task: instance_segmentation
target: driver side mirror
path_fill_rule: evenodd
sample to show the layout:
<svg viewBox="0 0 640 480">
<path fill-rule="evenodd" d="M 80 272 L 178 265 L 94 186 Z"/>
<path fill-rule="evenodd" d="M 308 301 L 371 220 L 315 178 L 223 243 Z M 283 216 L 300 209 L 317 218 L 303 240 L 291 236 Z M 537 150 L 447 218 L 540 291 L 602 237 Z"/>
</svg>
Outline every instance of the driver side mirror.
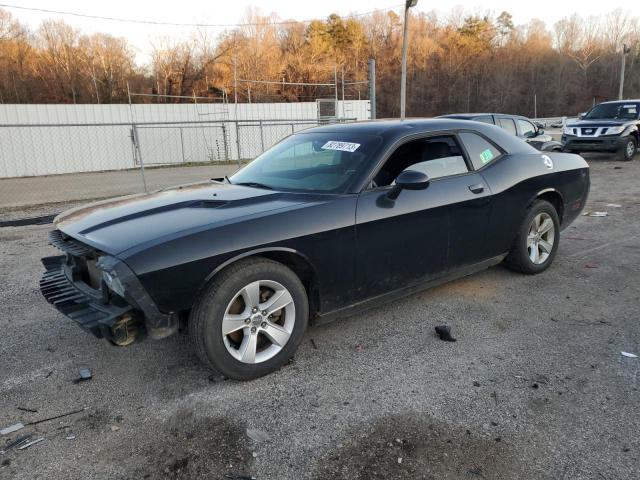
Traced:
<svg viewBox="0 0 640 480">
<path fill-rule="evenodd" d="M 388 192 L 387 197 L 392 200 L 396 200 L 402 190 L 424 190 L 430 185 L 430 179 L 426 174 L 415 170 L 405 170 L 399 174 L 395 181 L 395 186 Z"/>
<path fill-rule="evenodd" d="M 585 118 L 586 114 L 586 112 L 583 112 L 578 115 L 578 119 L 581 120 Z"/>
</svg>

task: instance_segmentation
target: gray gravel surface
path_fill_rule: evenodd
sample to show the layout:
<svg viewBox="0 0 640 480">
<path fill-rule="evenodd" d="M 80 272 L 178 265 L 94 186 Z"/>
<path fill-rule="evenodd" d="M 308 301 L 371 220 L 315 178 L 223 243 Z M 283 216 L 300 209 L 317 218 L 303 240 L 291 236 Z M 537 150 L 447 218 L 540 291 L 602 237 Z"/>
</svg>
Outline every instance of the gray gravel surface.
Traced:
<svg viewBox="0 0 640 480">
<path fill-rule="evenodd" d="M 86 334 L 47 305 L 38 290 L 41 256 L 55 253 L 46 243 L 47 226 L 0 228 L 0 426 L 35 421 L 85 407 L 80 413 L 31 426 L 0 439 L 0 446 L 26 432 L 46 440 L 25 450 L 0 455 L 0 479 L 66 478 L 79 479 L 199 478 L 316 479 L 636 479 L 640 477 L 640 360 L 621 356 L 621 350 L 640 354 L 640 161 L 621 163 L 592 157 L 592 193 L 586 210 L 607 210 L 610 216 L 602 218 L 581 217 L 563 233 L 559 253 L 552 268 L 539 276 L 523 276 L 498 267 L 355 316 L 310 329 L 293 362 L 272 375 L 247 383 L 221 380 L 198 363 L 185 334 L 160 341 L 144 341 L 122 350 Z M 457 343 L 440 342 L 432 331 L 436 324 L 449 324 Z M 93 380 L 77 384 L 72 382 L 81 366 L 93 369 Z M 621 203 L 621 208 L 607 207 L 606 203 Z"/>
</svg>

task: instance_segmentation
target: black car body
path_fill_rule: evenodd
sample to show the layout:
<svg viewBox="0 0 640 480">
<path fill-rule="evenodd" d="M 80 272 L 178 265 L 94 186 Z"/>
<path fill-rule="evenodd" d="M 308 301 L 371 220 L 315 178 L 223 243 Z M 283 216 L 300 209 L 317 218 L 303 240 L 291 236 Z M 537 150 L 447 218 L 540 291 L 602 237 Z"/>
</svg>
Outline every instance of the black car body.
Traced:
<svg viewBox="0 0 640 480">
<path fill-rule="evenodd" d="M 135 325 L 155 339 L 176 332 L 180 323 L 207 293 L 208 286 L 236 263 L 259 257 L 288 267 L 304 286 L 310 318 L 325 318 L 477 271 L 500 262 L 512 249 L 525 215 L 537 200 L 553 206 L 560 230 L 572 222 L 584 206 L 589 189 L 588 166 L 580 156 L 563 153 L 543 154 L 496 126 L 451 119 L 379 121 L 317 127 L 290 136 L 231 177 L 95 203 L 60 214 L 49 239 L 64 255 L 42 259 L 46 270 L 41 286 L 44 296 L 64 314 L 95 335 L 128 344 L 124 331 Z M 306 169 L 295 163 L 316 156 L 324 163 Z M 430 180 L 420 171 L 427 164 Z"/>
<path fill-rule="evenodd" d="M 588 152 L 596 152 L 619 153 L 624 160 L 631 160 L 636 152 L 639 141 L 640 111 L 640 100 L 626 100 L 606 102 L 597 105 L 588 112 L 580 116 L 579 120 L 570 122 L 563 128 L 562 141 L 564 150 L 575 153 Z"/>
<path fill-rule="evenodd" d="M 489 113 L 465 113 L 460 114 L 454 114 L 444 115 L 438 118 L 446 118 L 470 120 L 496 125 L 524 140 L 535 148 L 541 151 L 562 151 L 562 145 L 559 141 L 554 140 L 552 136 L 544 132 L 543 126 L 523 116 L 516 115 Z"/>
</svg>

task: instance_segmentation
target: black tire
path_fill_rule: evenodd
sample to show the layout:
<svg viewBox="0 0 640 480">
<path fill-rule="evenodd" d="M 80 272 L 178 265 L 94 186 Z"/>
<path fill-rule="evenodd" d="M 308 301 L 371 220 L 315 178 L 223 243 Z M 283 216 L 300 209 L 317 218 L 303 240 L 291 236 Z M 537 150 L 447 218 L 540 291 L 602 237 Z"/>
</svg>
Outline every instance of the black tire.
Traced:
<svg viewBox="0 0 640 480">
<path fill-rule="evenodd" d="M 260 257 L 253 258 L 238 261 L 217 274 L 204 291 L 191 312 L 189 319 L 189 333 L 198 356 L 203 363 L 226 377 L 237 380 L 251 380 L 268 374 L 278 369 L 291 359 L 300 343 L 307 327 L 309 311 L 307 294 L 303 285 L 297 275 L 283 264 Z M 259 363 L 244 363 L 236 358 L 227 350 L 222 333 L 222 321 L 228 305 L 240 290 L 251 283 L 264 280 L 277 282 L 286 288 L 291 295 L 295 309 L 295 323 L 288 340 L 277 354 L 271 358 Z"/>
<path fill-rule="evenodd" d="M 637 148 L 637 142 L 635 138 L 631 136 L 625 138 L 624 145 L 619 153 L 620 159 L 623 161 L 631 161 L 635 155 Z"/>
<path fill-rule="evenodd" d="M 557 252 L 560 237 L 559 218 L 555 208 L 552 204 L 544 200 L 536 200 L 528 210 L 520 226 L 513 245 L 510 252 L 505 260 L 505 264 L 512 270 L 527 274 L 537 274 L 542 272 L 548 268 L 552 263 Z M 553 234 L 553 242 L 551 251 L 542 263 L 534 263 L 530 257 L 530 252 L 527 244 L 529 231 L 535 218 L 541 214 L 545 214 L 552 219 L 554 229 Z"/>
</svg>

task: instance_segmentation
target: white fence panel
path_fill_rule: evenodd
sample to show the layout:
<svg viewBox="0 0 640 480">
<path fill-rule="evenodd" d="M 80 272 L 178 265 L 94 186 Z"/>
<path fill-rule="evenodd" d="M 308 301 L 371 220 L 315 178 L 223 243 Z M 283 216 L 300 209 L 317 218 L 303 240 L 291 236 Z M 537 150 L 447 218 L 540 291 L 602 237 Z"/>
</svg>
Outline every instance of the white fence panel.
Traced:
<svg viewBox="0 0 640 480">
<path fill-rule="evenodd" d="M 143 162 L 151 164 L 174 164 L 188 162 L 219 161 L 251 158 L 261 152 L 261 143 L 267 148 L 294 130 L 312 126 L 318 117 L 316 102 L 296 103 L 220 104 L 205 103 L 187 104 L 81 105 L 44 105 L 6 104 L 0 105 L 0 178 L 128 169 L 138 167 L 134 158 L 131 137 L 131 123 L 137 124 Z M 338 102 L 336 112 L 350 120 L 364 120 L 370 118 L 369 100 Z M 246 135 L 237 128 L 237 121 L 262 122 L 292 120 L 292 126 L 273 125 L 264 129 L 261 135 Z M 168 122 L 172 124 L 160 129 L 160 124 Z M 156 123 L 156 126 L 143 126 L 144 123 Z"/>
</svg>

